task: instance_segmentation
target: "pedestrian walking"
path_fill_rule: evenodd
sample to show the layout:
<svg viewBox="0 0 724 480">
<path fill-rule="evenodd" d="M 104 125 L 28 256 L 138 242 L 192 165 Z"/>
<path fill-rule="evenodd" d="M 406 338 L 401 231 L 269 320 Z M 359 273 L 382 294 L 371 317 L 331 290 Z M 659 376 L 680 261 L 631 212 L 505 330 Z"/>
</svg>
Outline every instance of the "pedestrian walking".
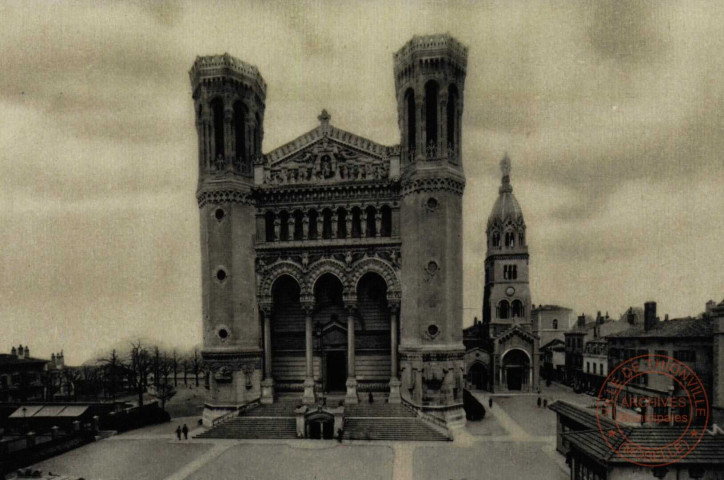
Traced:
<svg viewBox="0 0 724 480">
<path fill-rule="evenodd" d="M 188 440 L 188 434 L 189 430 L 186 424 L 184 424 L 182 430 L 183 435 L 185 440 Z"/>
<path fill-rule="evenodd" d="M 489 397 L 489 402 L 488 400 L 489 406 L 489 408 L 492 408 L 493 402 L 493 401 L 492 397 Z"/>
<path fill-rule="evenodd" d="M 181 439 L 182 430 L 180 425 L 178 425 L 176 429 L 176 435 L 178 440 L 180 441 Z"/>
<path fill-rule="evenodd" d="M 371 405 L 374 402 L 373 393 L 370 391 L 368 395 L 368 401 Z"/>
<path fill-rule="evenodd" d="M 540 396 L 538 396 L 537 401 L 537 405 L 540 409 L 542 402 L 542 400 Z"/>
<path fill-rule="evenodd" d="M 546 400 L 548 399 L 543 399 L 543 407 L 546 408 L 547 408 L 548 401 Z"/>
</svg>

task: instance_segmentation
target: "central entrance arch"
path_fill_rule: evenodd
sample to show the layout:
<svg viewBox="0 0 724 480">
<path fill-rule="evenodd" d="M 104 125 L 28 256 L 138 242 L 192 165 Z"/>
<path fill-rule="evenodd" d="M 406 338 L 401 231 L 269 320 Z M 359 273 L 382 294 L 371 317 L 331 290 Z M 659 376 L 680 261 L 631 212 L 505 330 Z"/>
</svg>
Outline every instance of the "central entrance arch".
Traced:
<svg viewBox="0 0 724 480">
<path fill-rule="evenodd" d="M 518 391 L 525 390 L 529 384 L 528 380 L 531 372 L 530 360 L 526 352 L 517 348 L 514 348 L 505 353 L 502 359 L 502 366 L 504 378 L 504 385 L 506 385 L 508 390 Z"/>
<path fill-rule="evenodd" d="M 488 389 L 488 371 L 485 365 L 480 362 L 475 362 L 470 368 L 468 372 L 468 380 L 472 386 L 473 385 L 475 389 L 479 390 Z"/>
<path fill-rule="evenodd" d="M 321 383 L 324 391 L 344 391 L 347 377 L 347 327 L 346 323 L 347 313 L 344 307 L 343 296 L 343 285 L 339 278 L 329 272 L 319 277 L 314 285 L 315 309 L 313 316 L 315 337 L 316 336 L 315 355 L 321 359 Z"/>
</svg>

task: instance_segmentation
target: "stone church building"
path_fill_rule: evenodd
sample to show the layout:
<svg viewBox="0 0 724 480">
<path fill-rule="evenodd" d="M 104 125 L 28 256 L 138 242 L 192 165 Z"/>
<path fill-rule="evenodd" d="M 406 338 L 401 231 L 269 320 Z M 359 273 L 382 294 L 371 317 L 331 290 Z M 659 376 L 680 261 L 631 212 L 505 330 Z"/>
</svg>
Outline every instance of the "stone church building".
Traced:
<svg viewBox="0 0 724 480">
<path fill-rule="evenodd" d="M 314 404 L 322 393 L 339 392 L 348 406 L 370 391 L 416 409 L 446 427 L 465 422 L 462 408 L 465 349 L 462 340 L 462 198 L 465 182 L 461 152 L 463 97 L 468 49 L 449 35 L 415 36 L 393 56 L 400 144 L 387 146 L 335 127 L 325 110 L 318 116 L 319 126 L 283 145 L 263 153 L 266 84 L 257 68 L 228 55 L 198 57 L 189 72 L 198 138 L 198 197 L 202 258 L 203 356 L 212 371 L 203 421 L 258 403 L 274 403 L 281 396 L 295 396 L 304 404 Z M 504 286 L 490 289 L 495 299 L 508 297 Z M 526 259 L 515 260 L 520 277 L 525 275 Z M 522 246 L 504 254 L 526 255 Z"/>
<path fill-rule="evenodd" d="M 532 303 L 529 285 L 529 258 L 525 223 L 521 207 L 514 195 L 510 177 L 511 163 L 506 154 L 501 162 L 502 178 L 498 196 L 487 221 L 485 272 L 483 302 L 483 321 L 465 329 L 464 341 L 468 348 L 465 357 L 467 379 L 471 387 L 496 392 L 528 392 L 537 390 L 539 381 L 539 337 L 532 320 Z"/>
</svg>

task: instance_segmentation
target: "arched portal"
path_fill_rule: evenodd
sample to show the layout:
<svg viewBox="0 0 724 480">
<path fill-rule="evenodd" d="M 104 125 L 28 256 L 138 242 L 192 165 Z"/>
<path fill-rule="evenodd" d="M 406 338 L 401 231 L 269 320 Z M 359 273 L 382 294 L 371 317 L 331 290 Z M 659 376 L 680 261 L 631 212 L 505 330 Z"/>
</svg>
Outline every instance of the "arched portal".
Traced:
<svg viewBox="0 0 724 480">
<path fill-rule="evenodd" d="M 300 301 L 301 288 L 296 279 L 289 275 L 284 274 L 277 278 L 272 285 L 271 341 L 272 351 L 272 377 L 278 382 L 285 384 L 303 382 L 305 371 L 305 344 L 304 336 L 305 332 L 304 315 Z"/>
<path fill-rule="evenodd" d="M 359 330 L 355 333 L 356 363 L 356 369 L 358 380 L 366 389 L 386 391 L 391 375 L 391 328 L 390 315 L 387 299 L 387 283 L 377 272 L 366 272 L 357 283 L 357 299 L 359 323 Z"/>
<path fill-rule="evenodd" d="M 509 390 L 514 390 L 518 391 L 527 389 L 530 381 L 531 365 L 530 358 L 526 352 L 518 348 L 514 348 L 506 352 L 502 358 L 502 373 L 503 377 L 501 383 Z"/>
<path fill-rule="evenodd" d="M 480 362 L 476 362 L 468 369 L 468 381 L 475 389 L 479 390 L 488 389 L 488 370 L 486 366 Z"/>
<path fill-rule="evenodd" d="M 313 317 L 314 334 L 316 338 L 314 355 L 321 364 L 321 381 L 324 391 L 344 391 L 347 374 L 347 321 L 347 312 L 344 307 L 343 298 L 343 285 L 339 278 L 330 273 L 325 273 L 316 280 L 313 289 L 315 301 L 315 309 Z"/>
</svg>

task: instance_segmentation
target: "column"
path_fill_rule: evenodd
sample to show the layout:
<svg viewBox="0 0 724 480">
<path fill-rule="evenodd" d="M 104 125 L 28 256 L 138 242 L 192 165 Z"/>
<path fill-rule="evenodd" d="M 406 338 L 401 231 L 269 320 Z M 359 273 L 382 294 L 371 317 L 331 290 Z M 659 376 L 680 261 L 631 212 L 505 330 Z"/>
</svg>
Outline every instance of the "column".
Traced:
<svg viewBox="0 0 724 480">
<path fill-rule="evenodd" d="M 376 208 L 375 219 L 375 233 L 376 237 L 380 237 L 381 235 L 381 231 L 382 213 L 380 209 L 380 208 L 379 204 Z"/>
<path fill-rule="evenodd" d="M 263 326 L 264 367 L 264 379 L 261 383 L 261 397 L 260 402 L 266 404 L 273 403 L 274 399 L 274 381 L 272 375 L 272 361 L 271 338 L 271 330 L 270 326 L 271 320 L 271 305 L 260 308 L 260 315 L 262 316 Z"/>
<path fill-rule="evenodd" d="M 309 218 L 308 211 L 304 211 L 306 212 L 303 212 L 303 218 L 302 222 L 303 228 L 303 240 L 308 240 L 309 238 L 309 224 L 310 220 Z"/>
<path fill-rule="evenodd" d="M 306 368 L 306 373 L 304 383 L 304 392 L 302 400 L 304 404 L 311 404 L 315 403 L 314 381 L 313 374 L 313 342 L 312 319 L 312 310 L 311 306 L 303 306 L 305 313 L 305 346 Z"/>
<path fill-rule="evenodd" d="M 346 238 L 351 238 L 352 232 L 352 220 L 353 218 L 352 207 L 353 206 L 349 205 L 347 207 L 347 211 L 345 219 L 346 223 Z"/>
<path fill-rule="evenodd" d="M 388 403 L 401 403 L 400 388 L 400 383 L 398 365 L 398 320 L 399 304 L 390 304 L 390 311 L 391 335 L 391 373 L 389 384 L 390 388 Z"/>
<path fill-rule="evenodd" d="M 347 405 L 359 403 L 357 392 L 357 383 L 355 371 L 355 305 L 347 305 L 348 313 L 347 321 L 348 339 L 348 377 L 346 383 L 346 391 L 345 404 Z"/>
<path fill-rule="evenodd" d="M 278 212 L 274 212 L 274 241 L 276 242 L 280 240 L 280 236 L 281 220 L 279 216 L 279 212 L 277 211 Z"/>
<path fill-rule="evenodd" d="M 288 240 L 290 241 L 294 240 L 295 236 L 295 223 L 296 225 L 295 219 L 294 212 L 289 213 L 288 222 Z"/>
<path fill-rule="evenodd" d="M 319 208 L 317 217 L 316 221 L 317 225 L 317 239 L 322 239 L 323 237 L 323 217 L 324 217 L 322 208 Z"/>
<path fill-rule="evenodd" d="M 337 238 L 338 227 L 339 219 L 338 210 L 334 209 L 332 209 L 331 214 L 331 227 L 330 238 L 333 239 Z"/>
<path fill-rule="evenodd" d="M 363 210 L 365 219 L 363 226 L 363 235 L 360 236 L 368 237 L 370 232 L 369 232 L 367 227 L 372 220 L 373 222 L 373 218 L 371 218 L 371 214 L 370 210 Z"/>
</svg>

